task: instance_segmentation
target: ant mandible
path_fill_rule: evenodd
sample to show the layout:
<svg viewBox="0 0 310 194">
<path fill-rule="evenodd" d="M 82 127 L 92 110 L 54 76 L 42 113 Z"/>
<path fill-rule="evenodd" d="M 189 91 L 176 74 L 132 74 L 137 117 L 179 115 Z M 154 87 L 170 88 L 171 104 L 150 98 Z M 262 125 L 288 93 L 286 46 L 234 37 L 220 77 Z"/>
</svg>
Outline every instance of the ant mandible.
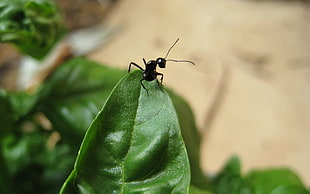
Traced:
<svg viewBox="0 0 310 194">
<path fill-rule="evenodd" d="M 164 68 L 166 67 L 166 63 L 167 61 L 178 62 L 186 62 L 195 65 L 195 63 L 191 61 L 187 60 L 182 60 L 166 59 L 170 51 L 176 44 L 179 40 L 179 37 L 169 49 L 167 52 L 165 58 L 159 57 L 155 60 L 150 60 L 147 62 L 143 57 L 143 61 L 145 65 L 145 69 L 144 69 L 140 66 L 137 64 L 133 62 L 131 62 L 128 69 L 128 73 L 130 72 L 131 68 L 132 65 L 142 70 L 143 74 L 142 73 L 142 78 L 140 81 L 140 82 L 142 86 L 147 92 L 148 94 L 148 91 L 143 83 L 143 80 L 150 81 L 152 81 L 156 79 L 158 86 L 160 86 L 158 80 L 157 81 L 157 76 L 161 76 L 160 81 L 161 79 L 161 85 L 163 81 L 163 74 L 156 71 L 156 68 L 157 64 L 160 68 Z"/>
</svg>

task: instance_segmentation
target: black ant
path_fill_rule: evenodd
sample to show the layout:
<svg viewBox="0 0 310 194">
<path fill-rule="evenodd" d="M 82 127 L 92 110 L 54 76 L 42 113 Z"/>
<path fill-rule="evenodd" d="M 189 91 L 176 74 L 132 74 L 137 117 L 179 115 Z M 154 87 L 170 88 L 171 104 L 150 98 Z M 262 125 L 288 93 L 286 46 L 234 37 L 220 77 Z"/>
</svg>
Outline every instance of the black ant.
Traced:
<svg viewBox="0 0 310 194">
<path fill-rule="evenodd" d="M 142 86 L 147 92 L 148 94 L 148 91 L 142 81 L 144 80 L 149 81 L 157 80 L 158 86 L 160 86 L 158 81 L 157 78 L 156 80 L 157 76 L 161 76 L 160 81 L 161 79 L 161 85 L 163 81 L 163 74 L 156 71 L 156 68 L 157 64 L 160 68 L 164 68 L 166 67 L 166 63 L 167 61 L 180 62 L 187 62 L 192 64 L 195 65 L 195 63 L 191 61 L 186 60 L 182 60 L 166 59 L 170 51 L 176 44 L 179 40 L 179 37 L 169 49 L 165 57 L 164 58 L 160 57 L 159 57 L 155 60 L 150 60 L 147 62 L 143 57 L 143 61 L 145 65 L 145 69 L 144 69 L 140 66 L 137 64 L 133 62 L 131 62 L 128 69 L 128 73 L 130 72 L 132 64 L 143 71 L 142 78 L 140 81 L 140 82 Z"/>
</svg>

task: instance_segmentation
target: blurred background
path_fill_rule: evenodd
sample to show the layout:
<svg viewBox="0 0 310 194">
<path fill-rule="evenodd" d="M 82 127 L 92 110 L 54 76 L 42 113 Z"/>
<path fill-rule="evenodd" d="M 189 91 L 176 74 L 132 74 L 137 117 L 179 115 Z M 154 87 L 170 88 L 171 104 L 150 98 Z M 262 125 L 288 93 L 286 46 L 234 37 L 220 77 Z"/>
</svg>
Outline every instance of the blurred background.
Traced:
<svg viewBox="0 0 310 194">
<path fill-rule="evenodd" d="M 164 73 L 164 85 L 174 90 L 188 101 L 194 112 L 203 139 L 201 163 L 206 172 L 215 173 L 231 155 L 236 154 L 240 157 L 246 171 L 253 168 L 276 166 L 288 166 L 297 172 L 308 186 L 310 186 L 310 21 L 310 1 L 278 0 L 155 0 L 108 1 L 104 0 L 57 0 L 65 17 L 67 26 L 72 34 L 65 45 L 55 47 L 56 58 L 65 50 L 66 46 L 75 44 L 76 53 L 107 65 L 123 69 L 127 69 L 130 62 L 135 62 L 143 66 L 142 58 L 148 60 L 163 56 L 178 37 L 181 41 L 170 51 L 169 58 L 195 61 L 196 65 L 168 62 L 166 69 L 157 70 Z M 23 75 L 23 84 L 35 81 L 24 78 L 28 71 L 24 69 L 21 76 L 19 63 L 20 55 L 12 46 L 0 43 L 0 86 L 15 90 Z M 75 40 L 77 36 L 82 38 Z"/>
</svg>

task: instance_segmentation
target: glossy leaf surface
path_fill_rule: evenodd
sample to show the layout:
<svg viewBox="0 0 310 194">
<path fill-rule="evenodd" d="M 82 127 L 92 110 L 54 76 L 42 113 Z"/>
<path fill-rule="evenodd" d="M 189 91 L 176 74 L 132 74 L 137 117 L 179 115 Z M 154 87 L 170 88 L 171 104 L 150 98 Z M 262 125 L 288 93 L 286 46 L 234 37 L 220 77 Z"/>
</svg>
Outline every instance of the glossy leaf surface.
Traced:
<svg viewBox="0 0 310 194">
<path fill-rule="evenodd" d="M 150 82 L 143 82 L 149 91 L 149 96 L 140 84 L 141 75 L 141 71 L 135 71 L 122 79 L 114 89 L 102 110 L 97 116 L 90 127 L 84 139 L 73 171 L 63 186 L 61 193 L 174 193 L 187 193 L 190 181 L 190 172 L 188 159 L 184 144 L 182 140 L 177 117 L 171 101 L 166 92 L 159 88 L 156 81 Z"/>
</svg>

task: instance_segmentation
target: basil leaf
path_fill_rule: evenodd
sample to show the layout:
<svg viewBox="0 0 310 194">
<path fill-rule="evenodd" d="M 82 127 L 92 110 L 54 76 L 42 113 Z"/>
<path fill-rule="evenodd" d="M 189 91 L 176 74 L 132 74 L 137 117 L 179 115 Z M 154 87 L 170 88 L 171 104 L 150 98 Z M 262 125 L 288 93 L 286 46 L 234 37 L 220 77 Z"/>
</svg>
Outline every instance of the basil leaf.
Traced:
<svg viewBox="0 0 310 194">
<path fill-rule="evenodd" d="M 211 180 L 212 191 L 218 194 L 224 194 L 228 193 L 233 194 L 291 194 L 309 194 L 309 193 L 297 175 L 292 171 L 286 168 L 274 168 L 257 170 L 253 170 L 245 176 L 241 176 L 241 167 L 240 162 L 238 157 L 234 156 L 229 160 L 225 166 L 216 177 Z"/>
<path fill-rule="evenodd" d="M 171 101 L 167 93 L 159 88 L 156 81 L 148 82 L 143 82 L 149 91 L 149 95 L 140 85 L 141 71 L 135 71 L 122 79 L 113 90 L 102 110 L 97 116 L 90 127 L 82 143 L 74 169 L 62 188 L 61 193 L 143 193 L 188 193 L 190 178 L 190 173 L 189 164 L 185 147 L 182 139 L 177 117 Z"/>
<path fill-rule="evenodd" d="M 239 158 L 237 156 L 233 156 L 225 165 L 223 169 L 212 179 L 211 180 L 212 187 L 211 187 L 213 192 L 217 194 L 228 194 L 226 193 L 233 194 L 254 194 L 251 186 L 241 175 L 241 166 Z"/>
<path fill-rule="evenodd" d="M 299 178 L 294 172 L 289 169 L 285 168 L 271 168 L 273 169 L 255 170 L 251 171 L 247 176 L 247 180 L 252 184 L 254 188 L 255 194 L 262 194 L 266 193 L 275 194 L 309 194 L 302 182 Z"/>
</svg>

